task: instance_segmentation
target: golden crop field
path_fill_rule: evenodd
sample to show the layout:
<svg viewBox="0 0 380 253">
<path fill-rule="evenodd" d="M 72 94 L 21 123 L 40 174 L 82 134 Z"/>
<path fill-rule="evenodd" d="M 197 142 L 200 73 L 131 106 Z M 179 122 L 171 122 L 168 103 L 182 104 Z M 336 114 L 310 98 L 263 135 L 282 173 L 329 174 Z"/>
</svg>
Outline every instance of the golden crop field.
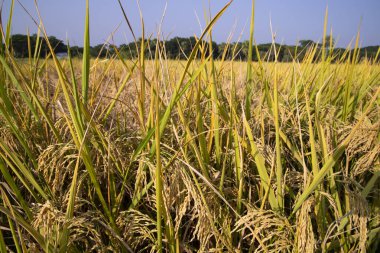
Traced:
<svg viewBox="0 0 380 253">
<path fill-rule="evenodd" d="M 0 251 L 28 252 L 375 252 L 379 248 L 380 226 L 380 66 L 376 58 L 360 60 L 349 52 L 340 58 L 327 48 L 328 42 L 323 41 L 323 47 L 309 47 L 302 61 L 295 56 L 290 63 L 260 61 L 214 60 L 206 54 L 207 38 L 223 9 L 209 24 L 186 60 L 171 60 L 166 58 L 164 45 L 158 47 L 151 58 L 146 58 L 142 50 L 136 59 L 126 60 L 117 53 L 106 59 L 90 59 L 85 47 L 82 59 L 70 57 L 59 60 L 50 44 L 50 54 L 42 59 L 33 51 L 27 59 L 16 59 L 7 47 L 1 48 L 0 61 Z M 6 32 L 2 40 L 7 42 Z"/>
</svg>

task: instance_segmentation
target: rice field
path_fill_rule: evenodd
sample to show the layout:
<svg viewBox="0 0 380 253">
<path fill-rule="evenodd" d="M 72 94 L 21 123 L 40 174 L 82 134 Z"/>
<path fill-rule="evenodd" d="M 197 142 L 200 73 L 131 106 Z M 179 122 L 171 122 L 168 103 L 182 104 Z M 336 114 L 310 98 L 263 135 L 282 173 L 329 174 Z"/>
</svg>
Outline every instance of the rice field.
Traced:
<svg viewBox="0 0 380 253">
<path fill-rule="evenodd" d="M 144 56 L 144 39 L 137 59 L 126 60 L 117 53 L 109 59 L 90 59 L 88 51 L 89 46 L 88 9 L 86 15 L 86 27 L 83 59 L 73 58 L 58 59 L 51 44 L 47 58 L 40 58 L 38 50 L 29 52 L 29 59 L 16 59 L 7 46 L 0 48 L 0 252 L 376 252 L 380 247 L 380 67 L 378 58 L 359 60 L 357 42 L 354 51 L 347 50 L 340 58 L 331 51 L 331 42 L 323 40 L 322 47 L 310 46 L 301 62 L 295 54 L 291 63 L 269 62 L 265 56 L 257 62 L 221 59 L 216 61 L 206 53 L 211 44 L 212 28 L 229 4 L 212 18 L 186 60 L 171 60 L 166 57 L 164 44 L 158 44 L 152 58 Z M 1 26 L 4 45 L 9 43 L 9 26 Z M 250 57 L 255 49 L 254 40 L 250 39 Z M 40 35 L 49 37 L 41 23 Z M 254 33 L 252 8 L 251 39 Z M 273 42 L 272 53 L 279 50 Z"/>
</svg>

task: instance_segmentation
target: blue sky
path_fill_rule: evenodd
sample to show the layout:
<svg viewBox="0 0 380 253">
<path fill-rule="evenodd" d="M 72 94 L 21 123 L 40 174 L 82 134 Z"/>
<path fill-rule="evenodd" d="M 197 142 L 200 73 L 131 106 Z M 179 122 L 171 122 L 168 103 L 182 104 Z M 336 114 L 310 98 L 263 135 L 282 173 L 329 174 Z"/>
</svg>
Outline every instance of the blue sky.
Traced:
<svg viewBox="0 0 380 253">
<path fill-rule="evenodd" d="M 360 24 L 361 46 L 380 45 L 380 0 L 255 0 L 255 38 L 258 43 L 271 42 L 270 21 L 271 19 L 273 29 L 276 33 L 276 41 L 285 44 L 294 44 L 301 39 L 321 40 L 323 29 L 325 10 L 328 5 L 329 12 L 329 29 L 332 27 L 334 37 L 340 47 L 345 47 L 354 39 Z M 201 34 L 201 27 L 205 27 L 205 12 L 210 9 L 213 15 L 229 1 L 223 0 L 140 0 L 140 6 L 144 18 L 146 34 L 156 36 L 159 24 L 166 5 L 167 7 L 162 29 L 164 37 L 170 38 L 174 36 L 186 37 Z M 37 0 L 48 34 L 64 40 L 68 39 L 72 45 L 82 45 L 85 4 L 85 0 Z M 126 25 L 117 0 L 90 0 L 91 45 L 105 42 L 111 33 L 119 26 L 113 37 L 113 41 L 116 45 L 131 42 L 132 37 Z M 230 33 L 234 31 L 233 41 L 238 40 L 240 33 L 245 41 L 248 37 L 251 0 L 235 0 L 216 25 L 213 31 L 213 39 L 219 42 L 226 41 Z M 26 33 L 27 29 L 32 33 L 36 32 L 36 27 L 29 17 L 16 1 L 12 33 Z M 139 11 L 135 0 L 121 0 L 137 36 L 141 35 Z M 34 1 L 30 0 L 19 0 L 32 15 L 36 16 Z M 9 14 L 9 7 L 11 0 L 4 0 L 3 13 L 3 22 L 5 22 Z"/>
</svg>

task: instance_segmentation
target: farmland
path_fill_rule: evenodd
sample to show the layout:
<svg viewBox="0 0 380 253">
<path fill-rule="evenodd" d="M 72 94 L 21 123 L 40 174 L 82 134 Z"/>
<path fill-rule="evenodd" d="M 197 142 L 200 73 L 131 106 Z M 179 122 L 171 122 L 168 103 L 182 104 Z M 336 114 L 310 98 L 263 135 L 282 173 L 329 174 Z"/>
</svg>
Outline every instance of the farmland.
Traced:
<svg viewBox="0 0 380 253">
<path fill-rule="evenodd" d="M 233 58 L 240 51 L 232 44 L 226 47 L 233 59 L 221 57 L 216 60 L 207 52 L 212 51 L 212 27 L 228 6 L 216 15 L 198 38 L 191 52 L 179 60 L 167 59 L 164 44 L 158 44 L 148 58 L 145 54 L 145 39 L 136 46 L 137 57 L 127 60 L 115 50 L 109 58 L 91 58 L 89 54 L 89 31 L 85 33 L 83 58 L 71 57 L 59 59 L 48 41 L 49 54 L 39 58 L 38 46 L 29 51 L 27 58 L 17 60 L 7 46 L 0 49 L 0 251 L 65 252 L 367 252 L 375 252 L 380 246 L 380 88 L 379 49 L 374 58 L 359 58 L 358 43 L 351 49 L 335 55 L 331 41 L 323 39 L 322 43 L 304 48 L 302 60 L 295 53 L 287 63 L 277 62 L 278 45 L 273 43 L 269 50 L 274 58 L 269 63 L 269 54 L 252 61 L 255 45 L 251 38 L 246 62 Z M 5 31 L 2 38 L 6 45 L 10 37 Z M 49 38 L 42 25 L 41 38 Z"/>
</svg>

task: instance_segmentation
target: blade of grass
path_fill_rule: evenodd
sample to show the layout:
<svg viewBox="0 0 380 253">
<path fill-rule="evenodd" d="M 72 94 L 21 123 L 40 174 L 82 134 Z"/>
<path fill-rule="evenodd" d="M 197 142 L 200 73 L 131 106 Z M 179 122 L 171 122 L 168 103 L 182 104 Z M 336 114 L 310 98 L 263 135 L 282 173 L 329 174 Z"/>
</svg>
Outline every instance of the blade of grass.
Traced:
<svg viewBox="0 0 380 253">
<path fill-rule="evenodd" d="M 87 106 L 88 102 L 89 79 L 90 59 L 90 41 L 89 20 L 89 0 L 86 0 L 86 7 L 85 22 L 84 39 L 82 67 L 82 100 L 84 105 Z"/>
<path fill-rule="evenodd" d="M 328 16 L 328 6 L 327 6 L 325 11 L 324 26 L 323 30 L 322 47 L 322 63 L 324 63 L 326 58 L 326 40 L 327 32 Z"/>
<path fill-rule="evenodd" d="M 253 74 L 252 69 L 253 67 L 252 62 L 253 46 L 254 26 L 255 2 L 256 1 L 252 0 L 251 10 L 250 29 L 247 60 L 247 70 L 246 91 L 245 113 L 248 121 L 250 120 L 251 116 L 251 98 L 253 87 Z"/>
<path fill-rule="evenodd" d="M 79 123 L 81 128 L 83 129 L 83 121 L 81 113 L 81 101 L 78 90 L 78 87 L 75 75 L 74 67 L 72 61 L 71 52 L 70 47 L 68 42 L 68 61 L 70 69 L 72 85 L 73 94 L 74 98 L 75 106 L 75 110 L 77 113 L 78 123 Z"/>
<path fill-rule="evenodd" d="M 6 244 L 4 240 L 3 234 L 0 228 L 0 252 L 7 252 Z"/>
<path fill-rule="evenodd" d="M 5 45 L 9 47 L 11 43 L 10 39 L 11 39 L 12 20 L 13 18 L 14 2 L 14 0 L 12 0 L 10 6 L 9 14 L 8 19 L 6 30 L 5 39 Z"/>
<path fill-rule="evenodd" d="M 274 72 L 273 76 L 274 80 L 273 89 L 273 112 L 275 128 L 275 143 L 276 165 L 276 171 L 277 193 L 277 200 L 279 207 L 279 209 L 282 213 L 284 206 L 284 195 L 283 191 L 285 187 L 284 188 L 283 181 L 283 173 L 281 153 L 281 141 L 280 136 L 279 113 L 279 106 L 278 95 L 279 91 L 278 86 L 278 69 L 277 64 L 278 58 L 278 54 L 276 50 L 275 37 L 274 33 L 272 32 L 272 44 L 275 56 L 274 67 Z M 272 25 L 270 29 L 272 30 Z"/>
<path fill-rule="evenodd" d="M 212 39 L 212 34 L 210 29 L 209 34 L 209 53 L 211 57 L 209 57 L 210 61 L 211 68 L 211 72 L 210 74 L 212 78 L 211 79 L 211 101 L 212 105 L 211 120 L 211 129 L 213 129 L 214 142 L 215 146 L 215 151 L 217 167 L 221 166 L 220 165 L 221 155 L 221 148 L 222 144 L 220 138 L 220 131 L 219 133 L 220 124 L 219 113 L 220 115 L 219 108 L 220 106 L 217 92 L 215 66 L 212 55 L 213 54 Z"/>
<path fill-rule="evenodd" d="M 157 248 L 159 253 L 161 253 L 163 248 L 162 243 L 162 216 L 164 204 L 163 200 L 163 196 L 162 192 L 163 190 L 162 173 L 161 164 L 160 141 L 161 138 L 159 128 L 160 115 L 158 94 L 159 92 L 159 83 L 157 80 L 156 85 L 156 96 L 153 98 L 155 102 L 155 126 L 156 124 L 155 131 L 156 157 L 156 168 L 155 175 L 156 197 L 157 222 Z"/>
</svg>

